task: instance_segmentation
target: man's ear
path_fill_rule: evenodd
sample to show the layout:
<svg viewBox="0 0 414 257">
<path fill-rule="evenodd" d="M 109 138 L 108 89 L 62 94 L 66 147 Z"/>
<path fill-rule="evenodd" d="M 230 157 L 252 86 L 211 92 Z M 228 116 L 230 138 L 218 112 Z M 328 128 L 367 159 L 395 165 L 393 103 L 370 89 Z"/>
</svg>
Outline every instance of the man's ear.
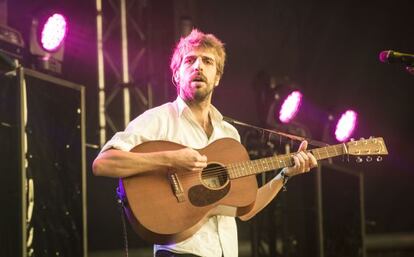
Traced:
<svg viewBox="0 0 414 257">
<path fill-rule="evenodd" d="M 173 75 L 174 82 L 177 84 L 179 83 L 179 75 L 176 71 Z"/>
</svg>

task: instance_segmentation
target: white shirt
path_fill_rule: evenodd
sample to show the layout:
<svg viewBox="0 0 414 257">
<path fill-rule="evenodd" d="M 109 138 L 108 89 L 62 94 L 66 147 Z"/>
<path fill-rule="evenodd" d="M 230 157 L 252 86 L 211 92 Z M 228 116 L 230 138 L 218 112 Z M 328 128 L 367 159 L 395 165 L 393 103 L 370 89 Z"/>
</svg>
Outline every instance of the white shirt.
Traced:
<svg viewBox="0 0 414 257">
<path fill-rule="evenodd" d="M 181 98 L 177 97 L 175 101 L 160 106 L 147 111 L 130 122 L 125 131 L 119 132 L 114 135 L 112 139 L 107 142 L 101 151 L 104 151 L 110 148 L 114 148 L 129 152 L 133 147 L 146 141 L 155 140 L 165 140 L 181 144 L 196 149 L 200 149 L 205 147 L 214 141 L 221 138 L 229 137 L 240 141 L 240 137 L 236 129 L 228 123 L 223 121 L 223 117 L 215 107 L 211 105 L 210 115 L 213 127 L 213 132 L 209 139 L 204 130 L 195 120 L 191 110 Z M 238 257 L 238 252 L 237 231 L 235 218 L 224 216 L 213 216 L 191 237 L 179 243 L 171 245 L 154 245 L 154 252 L 161 249 L 179 253 L 189 253 L 205 257 L 223 257 Z"/>
</svg>

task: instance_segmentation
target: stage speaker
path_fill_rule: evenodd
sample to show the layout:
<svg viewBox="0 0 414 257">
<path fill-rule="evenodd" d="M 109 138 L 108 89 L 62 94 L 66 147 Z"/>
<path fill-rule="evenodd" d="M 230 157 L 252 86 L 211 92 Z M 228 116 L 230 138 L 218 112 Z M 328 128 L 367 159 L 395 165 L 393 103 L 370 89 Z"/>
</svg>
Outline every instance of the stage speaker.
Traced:
<svg viewBox="0 0 414 257">
<path fill-rule="evenodd" d="M 280 237 L 283 242 L 281 256 L 300 256 L 341 257 L 346 256 L 365 257 L 366 253 L 364 245 L 365 231 L 364 196 L 363 173 L 346 167 L 346 163 L 342 166 L 325 163 L 320 164 L 317 170 L 293 179 L 289 181 L 288 192 L 283 192 L 278 202 Z"/>
<path fill-rule="evenodd" d="M 1 185 L 0 201 L 1 205 L 0 220 L 0 256 L 34 257 L 41 256 L 87 256 L 86 212 L 85 135 L 84 87 L 80 85 L 21 67 L 0 76 L 0 167 Z"/>
<path fill-rule="evenodd" d="M 363 173 L 342 166 L 328 165 L 323 165 L 320 167 L 321 173 L 321 190 L 320 195 L 321 203 L 319 213 L 320 248 L 324 252 L 320 255 L 326 257 L 346 256 L 365 257 L 366 253 L 364 245 L 365 234 L 364 186 Z"/>
</svg>

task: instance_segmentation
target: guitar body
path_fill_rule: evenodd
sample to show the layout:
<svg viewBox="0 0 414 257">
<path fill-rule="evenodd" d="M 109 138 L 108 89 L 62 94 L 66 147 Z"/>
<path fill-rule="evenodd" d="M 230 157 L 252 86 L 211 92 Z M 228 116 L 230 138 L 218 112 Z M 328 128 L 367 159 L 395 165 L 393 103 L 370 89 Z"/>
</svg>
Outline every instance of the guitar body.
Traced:
<svg viewBox="0 0 414 257">
<path fill-rule="evenodd" d="M 193 172 L 170 169 L 161 169 L 150 171 L 122 179 L 122 183 L 127 197 L 126 214 L 134 230 L 143 238 L 153 243 L 162 244 L 176 243 L 184 240 L 192 235 L 206 222 L 209 217 L 214 215 L 239 216 L 246 214 L 252 209 L 258 189 L 255 176 L 245 176 L 230 180 L 226 167 L 227 164 L 249 161 L 248 153 L 240 143 L 233 139 L 225 138 L 216 141 L 204 148 L 199 150 L 200 154 L 208 156 L 208 166 L 201 172 Z M 139 145 L 130 151 L 143 153 L 174 150 L 178 150 L 186 146 L 166 141 L 151 141 Z"/>
</svg>

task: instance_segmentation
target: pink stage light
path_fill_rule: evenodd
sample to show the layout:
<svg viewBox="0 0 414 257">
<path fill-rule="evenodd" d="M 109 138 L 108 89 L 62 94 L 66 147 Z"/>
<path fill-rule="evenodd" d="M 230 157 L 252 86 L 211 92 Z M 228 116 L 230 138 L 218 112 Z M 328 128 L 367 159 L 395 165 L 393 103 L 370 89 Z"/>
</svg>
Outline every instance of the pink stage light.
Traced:
<svg viewBox="0 0 414 257">
<path fill-rule="evenodd" d="M 287 123 L 291 121 L 296 115 L 299 109 L 301 103 L 302 97 L 303 96 L 301 92 L 297 91 L 292 91 L 294 92 L 290 93 L 284 101 L 280 109 L 279 114 L 279 120 L 284 123 Z"/>
<path fill-rule="evenodd" d="M 357 114 L 355 111 L 351 110 L 347 110 L 346 112 L 342 114 L 342 115 L 338 121 L 337 126 L 336 124 L 335 136 L 338 141 L 343 142 L 349 139 L 352 134 L 353 133 L 356 126 L 357 120 Z"/>
<path fill-rule="evenodd" d="M 41 32 L 41 44 L 43 48 L 47 51 L 53 51 L 61 46 L 65 37 L 67 33 L 67 23 L 65 18 L 62 14 L 55 13 L 47 19 L 45 23 Z"/>
</svg>

